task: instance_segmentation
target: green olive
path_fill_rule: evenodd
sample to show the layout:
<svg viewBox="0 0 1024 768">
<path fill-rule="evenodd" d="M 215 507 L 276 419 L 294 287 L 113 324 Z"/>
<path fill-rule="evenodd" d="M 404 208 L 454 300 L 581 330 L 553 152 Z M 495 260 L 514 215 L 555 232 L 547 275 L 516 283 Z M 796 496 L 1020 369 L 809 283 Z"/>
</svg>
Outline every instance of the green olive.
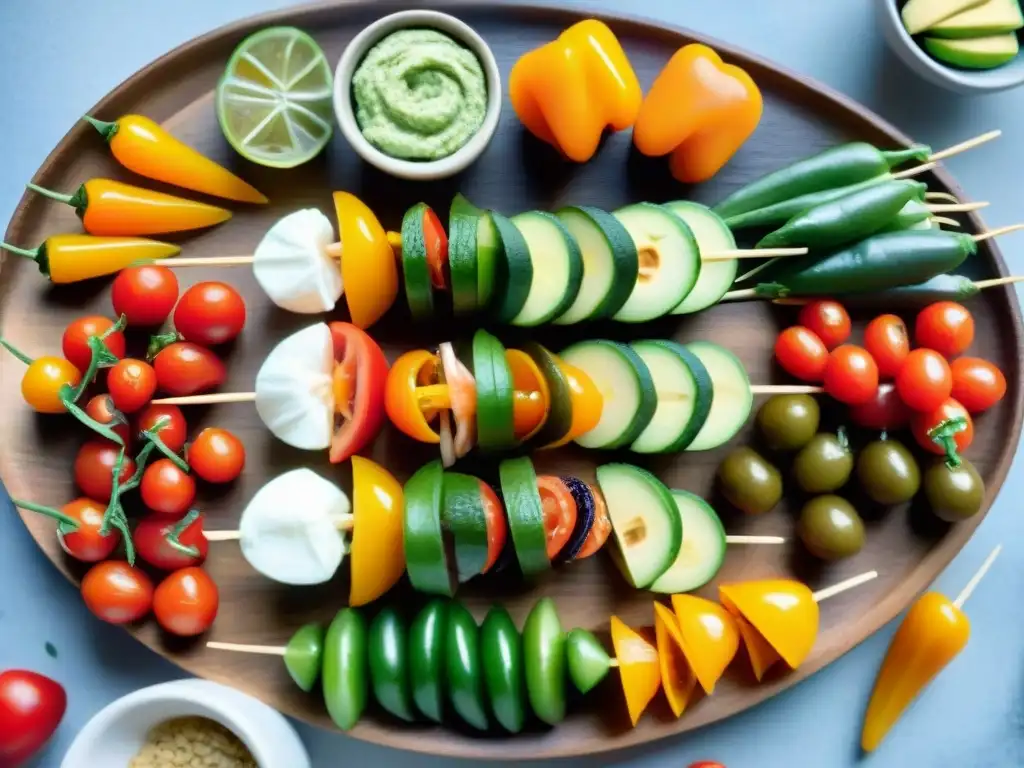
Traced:
<svg viewBox="0 0 1024 768">
<path fill-rule="evenodd" d="M 822 495 L 809 500 L 803 507 L 798 526 L 798 533 L 805 546 L 814 556 L 826 560 L 835 560 L 854 555 L 862 549 L 865 539 L 865 530 L 862 520 L 852 505 L 843 498 L 833 495 Z"/>
<path fill-rule="evenodd" d="M 778 470 L 750 447 L 742 447 L 734 450 L 724 459 L 718 469 L 718 482 L 723 496 L 735 507 L 748 514 L 760 514 L 770 510 L 781 500 L 783 489 L 781 476 Z"/>
<path fill-rule="evenodd" d="M 770 449 L 776 451 L 792 451 L 800 449 L 808 443 L 818 431 L 820 419 L 820 410 L 817 400 L 809 395 L 799 394 L 797 395 L 777 395 L 770 398 L 761 406 L 756 417 L 756 424 L 765 445 Z"/>
<path fill-rule="evenodd" d="M 825 493 L 837 490 L 847 482 L 853 470 L 854 460 L 844 433 L 839 434 L 827 433 L 820 433 L 814 436 L 795 457 L 793 465 L 794 477 L 801 488 L 808 493 Z"/>
<path fill-rule="evenodd" d="M 955 468 L 949 468 L 943 459 L 936 460 L 926 471 L 924 477 L 924 487 L 926 496 L 934 514 L 945 521 L 955 522 L 972 517 L 982 509 L 985 493 L 984 481 L 971 462 L 961 458 L 961 464 Z"/>
<path fill-rule="evenodd" d="M 857 459 L 856 468 L 857 479 L 868 497 L 880 505 L 894 505 L 907 502 L 920 490 L 921 474 L 917 463 L 910 451 L 900 442 L 888 439 L 873 441 L 862 449 Z"/>
</svg>

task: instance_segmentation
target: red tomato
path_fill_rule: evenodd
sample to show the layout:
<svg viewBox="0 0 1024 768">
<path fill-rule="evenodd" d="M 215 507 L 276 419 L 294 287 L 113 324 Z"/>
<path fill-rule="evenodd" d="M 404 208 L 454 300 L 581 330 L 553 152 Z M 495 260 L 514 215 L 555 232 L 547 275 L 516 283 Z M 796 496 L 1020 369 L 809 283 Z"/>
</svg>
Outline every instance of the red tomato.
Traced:
<svg viewBox="0 0 1024 768">
<path fill-rule="evenodd" d="M 547 536 L 547 553 L 549 560 L 553 560 L 568 542 L 576 523 L 577 510 L 574 498 L 566 485 L 557 476 L 543 475 L 537 478 L 538 489 L 542 503 L 545 527 Z"/>
<path fill-rule="evenodd" d="M 193 547 L 198 550 L 198 556 L 189 555 L 174 547 L 168 539 L 169 535 L 181 521 L 171 520 L 159 514 L 151 514 L 142 519 L 135 528 L 133 538 L 138 554 L 146 563 L 163 570 L 172 571 L 187 567 L 201 565 L 208 555 L 208 542 L 203 531 L 203 518 L 201 514 L 179 534 L 178 540 L 184 547 Z"/>
<path fill-rule="evenodd" d="M 368 334 L 350 323 L 333 321 L 330 325 L 336 360 L 334 378 L 335 407 L 340 425 L 336 427 L 330 448 L 329 458 L 332 463 L 341 463 L 357 453 L 377 436 L 385 419 L 384 398 L 389 365 L 380 348 Z"/>
<path fill-rule="evenodd" d="M 890 379 L 896 376 L 910 351 L 910 345 L 908 329 L 902 319 L 893 314 L 884 314 L 873 319 L 866 327 L 864 337 L 864 346 L 875 360 L 881 379 Z"/>
<path fill-rule="evenodd" d="M 94 565 L 86 574 L 81 583 L 81 590 L 84 601 L 89 610 L 101 620 L 114 624 L 123 624 L 136 621 L 147 615 L 153 604 L 153 584 L 149 577 L 141 570 L 134 568 L 124 561 L 109 560 Z"/>
<path fill-rule="evenodd" d="M 190 445 L 187 454 L 187 460 L 192 471 L 207 482 L 216 483 L 228 483 L 237 478 L 243 470 L 245 463 L 245 449 L 240 440 L 233 434 L 225 429 L 215 428 L 203 429 Z"/>
<path fill-rule="evenodd" d="M 105 536 L 100 533 L 107 505 L 82 497 L 62 506 L 61 511 L 78 522 L 78 528 L 71 530 L 60 522 L 57 526 L 57 538 L 63 550 L 72 557 L 83 562 L 98 562 L 108 558 L 120 541 L 120 533 L 112 528 Z"/>
<path fill-rule="evenodd" d="M 442 224 L 436 214 L 431 208 L 427 207 L 424 212 L 423 221 L 424 243 L 428 268 L 432 285 L 439 290 L 445 289 L 447 282 L 447 275 L 449 267 L 449 251 L 448 240 Z"/>
<path fill-rule="evenodd" d="M 73 468 L 75 483 L 85 496 L 100 502 L 109 502 L 111 496 L 113 472 L 121 448 L 108 440 L 97 438 L 84 443 L 76 456 Z M 123 460 L 119 480 L 122 484 L 135 473 L 136 468 L 134 460 L 126 455 Z"/>
<path fill-rule="evenodd" d="M 915 325 L 915 339 L 918 345 L 934 350 L 947 358 L 952 358 L 964 352 L 972 343 L 974 336 L 974 321 L 969 311 L 960 304 L 949 301 L 941 301 L 928 306 L 919 312 Z"/>
<path fill-rule="evenodd" d="M 153 360 L 153 364 L 160 390 L 174 396 L 186 396 L 215 389 L 223 383 L 226 377 L 226 369 L 223 363 L 212 351 L 192 343 L 184 342 L 175 342 L 162 349 Z"/>
<path fill-rule="evenodd" d="M 951 396 L 958 401 L 971 413 L 978 413 L 991 407 L 1004 397 L 1007 386 L 1005 377 L 998 367 L 983 359 L 971 357 L 960 357 L 950 363 L 952 379 Z"/>
<path fill-rule="evenodd" d="M 580 551 L 575 559 L 578 560 L 591 556 L 600 550 L 608 539 L 612 529 L 611 523 L 606 504 L 602 496 L 593 486 L 589 486 L 595 503 L 595 517 L 591 528 Z"/>
<path fill-rule="evenodd" d="M 96 421 L 111 428 L 122 440 L 126 448 L 131 446 L 131 429 L 126 418 L 115 406 L 113 400 L 109 394 L 100 394 L 92 397 L 87 403 L 84 409 L 87 414 Z"/>
<path fill-rule="evenodd" d="M 480 481 L 481 497 L 483 504 L 487 536 L 487 560 L 481 573 L 487 573 L 496 563 L 506 543 L 508 531 L 506 519 L 502 504 L 493 490 L 487 483 Z"/>
<path fill-rule="evenodd" d="M 174 326 L 184 340 L 204 345 L 214 345 L 228 342 L 235 338 L 243 328 L 246 317 L 246 308 L 241 296 L 230 284 L 214 281 L 196 283 L 182 294 L 174 311 Z"/>
<path fill-rule="evenodd" d="M 862 405 L 872 400 L 876 395 L 879 383 L 878 368 L 872 356 L 864 349 L 856 345 L 844 344 L 833 350 L 829 356 L 823 379 L 823 385 L 827 393 L 837 400 L 851 406 Z"/>
<path fill-rule="evenodd" d="M 187 424 L 181 409 L 175 405 L 149 404 L 135 417 L 135 432 L 140 435 L 143 431 L 152 430 L 159 424 L 163 424 L 157 433 L 163 443 L 173 452 L 178 453 L 184 447 L 187 437 Z"/>
<path fill-rule="evenodd" d="M 828 350 L 820 338 L 813 332 L 802 326 L 794 326 L 784 330 L 778 337 L 774 348 L 775 356 L 781 367 L 789 374 L 804 381 L 813 382 L 821 382 L 828 359 Z"/>
<path fill-rule="evenodd" d="M 69 324 L 63 333 L 62 342 L 62 349 L 64 357 L 83 373 L 87 370 L 92 358 L 92 351 L 87 340 L 93 336 L 98 337 L 114 325 L 114 321 L 102 316 L 93 315 L 80 318 Z M 122 332 L 118 331 L 111 334 L 104 339 L 104 343 L 112 354 L 119 358 L 125 356 L 126 344 L 125 338 Z"/>
<path fill-rule="evenodd" d="M 873 398 L 863 404 L 851 407 L 849 411 L 851 420 L 857 425 L 874 430 L 896 430 L 909 425 L 912 413 L 899 396 L 893 384 L 886 383 L 880 385 Z"/>
<path fill-rule="evenodd" d="M 156 265 L 125 268 L 118 274 L 113 283 L 111 293 L 113 308 L 116 315 L 125 315 L 130 326 L 159 326 L 165 321 L 173 308 L 178 297 L 178 281 L 173 271 L 167 267 Z"/>
<path fill-rule="evenodd" d="M 66 713 L 67 697 L 64 688 L 54 680 L 34 672 L 14 669 L 0 672 L 0 766 L 7 768 L 17 768 L 23 765 L 40 751 L 56 730 Z"/>
<path fill-rule="evenodd" d="M 953 398 L 949 398 L 932 411 L 915 414 L 911 426 L 914 436 L 920 446 L 930 452 L 942 455 L 948 453 L 943 445 L 932 440 L 928 432 L 944 421 L 957 418 L 965 418 L 967 428 L 954 434 L 954 439 L 957 452 L 962 454 L 973 442 L 974 430 L 973 421 L 964 406 Z"/>
<path fill-rule="evenodd" d="M 914 410 L 927 412 L 933 410 L 949 397 L 952 389 L 952 375 L 948 364 L 939 352 L 929 349 L 915 349 L 909 353 L 895 380 L 897 391 L 905 403 Z"/>
<path fill-rule="evenodd" d="M 212 624 L 217 614 L 219 603 L 219 596 L 216 584 L 201 567 L 188 567 L 174 572 L 165 578 L 156 589 L 153 606 L 154 613 L 160 626 L 170 633 L 181 636 L 194 636 L 205 632 Z"/>
<path fill-rule="evenodd" d="M 827 349 L 831 350 L 847 341 L 851 334 L 851 320 L 845 308 L 837 302 L 832 300 L 814 300 L 804 306 L 801 310 L 798 317 L 798 325 L 806 327 L 818 336 L 825 345 Z"/>
<path fill-rule="evenodd" d="M 109 369 L 107 377 L 107 387 L 116 407 L 124 413 L 132 413 L 142 408 L 152 399 L 157 387 L 157 376 L 152 366 L 144 361 L 127 357 Z"/>
<path fill-rule="evenodd" d="M 149 465 L 144 471 L 140 486 L 141 497 L 146 506 L 156 513 L 169 516 L 181 517 L 186 513 L 194 500 L 196 488 L 194 479 L 168 458 L 161 458 Z"/>
<path fill-rule="evenodd" d="M 709 761 L 699 761 L 691 764 L 688 768 L 725 768 L 725 766 L 719 762 Z"/>
</svg>

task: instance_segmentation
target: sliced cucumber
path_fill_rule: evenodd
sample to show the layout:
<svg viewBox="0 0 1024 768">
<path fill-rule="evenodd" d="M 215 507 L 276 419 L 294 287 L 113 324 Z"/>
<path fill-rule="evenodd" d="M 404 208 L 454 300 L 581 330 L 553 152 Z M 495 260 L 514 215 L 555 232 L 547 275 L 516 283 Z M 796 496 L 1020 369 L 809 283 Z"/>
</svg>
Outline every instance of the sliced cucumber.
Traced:
<svg viewBox="0 0 1024 768">
<path fill-rule="evenodd" d="M 454 540 L 454 550 L 459 583 L 463 583 L 482 573 L 487 560 L 488 536 L 479 479 L 471 476 L 453 472 L 445 472 L 443 476 L 443 500 L 442 523 Z"/>
<path fill-rule="evenodd" d="M 477 248 L 478 306 L 481 310 L 487 308 L 491 300 L 494 289 L 497 266 L 500 257 L 501 245 L 497 229 L 490 213 L 482 210 L 477 220 Z"/>
<path fill-rule="evenodd" d="M 495 264 L 493 312 L 496 320 L 502 323 L 510 323 L 521 311 L 526 302 L 531 289 L 533 274 L 533 268 L 527 243 L 517 227 L 509 219 L 491 210 L 490 217 L 495 227 L 500 247 Z"/>
<path fill-rule="evenodd" d="M 546 571 L 551 567 L 547 554 L 547 539 L 543 516 L 543 509 L 538 489 L 536 473 L 528 456 L 502 461 L 499 466 L 500 484 L 516 558 L 524 576 L 532 576 Z"/>
<path fill-rule="evenodd" d="M 517 315 L 511 320 L 512 324 L 520 326 L 535 326 L 549 321 L 565 312 L 575 299 L 579 291 L 583 272 L 583 261 L 577 244 L 566 228 L 556 217 L 544 212 L 532 211 L 515 216 L 511 220 L 526 241 L 531 262 L 533 277 L 527 299 Z"/>
<path fill-rule="evenodd" d="M 454 595 L 457 583 L 455 564 L 449 560 L 449 551 L 441 523 L 441 513 L 443 494 L 443 473 L 440 461 L 432 461 L 419 470 L 406 482 L 404 489 L 404 546 L 408 576 L 414 588 L 419 591 L 447 596 Z"/>
<path fill-rule="evenodd" d="M 448 238 L 448 254 L 453 310 L 456 315 L 472 314 L 478 307 L 477 219 L 480 211 L 461 195 L 457 194 L 452 202 L 450 210 Z"/>
<path fill-rule="evenodd" d="M 721 567 L 725 557 L 726 547 L 726 533 L 715 510 L 703 498 L 682 490 L 672 490 L 671 492 L 681 519 L 683 534 L 682 544 L 676 559 L 663 574 L 649 586 L 651 591 L 667 594 L 687 592 L 697 589 L 712 580 Z"/>
<path fill-rule="evenodd" d="M 596 427 L 574 440 L 584 448 L 615 448 L 630 444 L 644 431 L 653 418 L 657 405 L 656 391 L 651 375 L 642 359 L 627 345 L 605 340 L 579 342 L 562 352 L 560 356 L 565 362 L 581 369 L 589 376 L 602 395 L 603 405 L 600 419 Z"/>
<path fill-rule="evenodd" d="M 607 505 L 616 545 L 614 552 L 616 562 L 626 579 L 636 588 L 645 588 L 657 580 L 672 564 L 679 554 L 683 535 L 682 521 L 670 491 L 652 474 L 638 467 L 625 464 L 607 464 L 596 468 L 597 480 Z"/>
<path fill-rule="evenodd" d="M 422 320 L 431 319 L 434 313 L 433 286 L 431 281 L 425 242 L 423 220 L 427 207 L 425 203 L 417 203 L 408 210 L 403 217 L 401 230 L 402 242 L 402 264 L 406 299 L 413 318 Z"/>
<path fill-rule="evenodd" d="M 664 206 L 685 221 L 694 235 L 701 254 L 733 250 L 737 247 L 732 232 L 721 218 L 708 208 L 697 203 L 686 201 L 674 201 Z M 738 267 L 738 260 L 702 262 L 699 276 L 696 283 L 682 301 L 672 310 L 671 314 L 687 314 L 702 310 L 717 303 L 731 288 L 735 280 Z"/>
<path fill-rule="evenodd" d="M 667 209 L 650 203 L 640 203 L 617 210 L 613 215 L 624 225 L 634 242 L 638 255 L 638 277 L 627 301 L 612 317 L 623 322 L 644 322 L 666 315 L 682 302 L 697 282 L 701 269 L 700 251 L 693 233 L 682 219 Z"/>
<path fill-rule="evenodd" d="M 560 440 L 571 430 L 573 410 L 569 385 L 556 357 L 548 350 L 536 342 L 530 341 L 523 344 L 522 349 L 536 364 L 546 382 L 550 398 L 548 415 L 539 431 L 528 442 L 529 446 L 540 447 Z"/>
<path fill-rule="evenodd" d="M 511 373 L 505 358 L 505 349 L 495 337 L 483 330 L 478 330 L 473 336 L 472 351 L 473 369 L 477 394 L 477 444 L 483 452 L 505 450 L 515 444 L 514 429 L 513 395 L 514 391 Z"/>
<path fill-rule="evenodd" d="M 583 275 L 581 285 L 575 300 L 566 311 L 552 321 L 557 324 L 572 324 L 584 320 L 608 317 L 616 313 L 629 298 L 637 278 L 638 270 L 638 258 L 636 246 L 625 227 L 611 214 L 596 208 L 581 206 L 563 208 L 555 214 L 578 244 L 583 262 Z"/>
<path fill-rule="evenodd" d="M 710 376 L 698 357 L 681 345 L 671 341 L 653 340 L 632 343 L 631 347 L 641 357 L 651 374 L 657 395 L 657 408 L 650 423 L 629 448 L 637 453 L 662 453 L 680 451 L 690 444 L 703 426 L 711 407 L 713 395 L 713 386 Z"/>
<path fill-rule="evenodd" d="M 753 404 L 753 397 L 747 372 L 741 361 L 733 354 L 719 345 L 710 342 L 701 341 L 688 343 L 686 347 L 701 360 L 711 378 L 713 389 L 713 397 L 710 410 L 703 426 L 686 450 L 697 451 L 714 449 L 730 441 L 748 420 Z"/>
</svg>

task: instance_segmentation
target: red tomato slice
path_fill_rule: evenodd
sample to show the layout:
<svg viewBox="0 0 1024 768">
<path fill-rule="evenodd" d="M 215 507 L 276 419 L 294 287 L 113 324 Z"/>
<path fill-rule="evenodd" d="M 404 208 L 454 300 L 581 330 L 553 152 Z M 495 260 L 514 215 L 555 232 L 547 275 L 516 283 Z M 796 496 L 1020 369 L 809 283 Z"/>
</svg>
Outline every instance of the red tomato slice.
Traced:
<svg viewBox="0 0 1024 768">
<path fill-rule="evenodd" d="M 343 462 L 364 448 L 379 433 L 385 418 L 385 394 L 388 365 L 382 351 L 369 335 L 352 324 L 344 322 L 331 322 L 330 327 L 334 346 L 336 363 L 334 383 L 335 392 L 336 425 L 329 454 L 331 463 Z"/>
<path fill-rule="evenodd" d="M 606 504 L 602 496 L 593 486 L 589 486 L 595 505 L 595 514 L 593 523 L 581 549 L 574 560 L 579 560 L 593 555 L 602 548 L 611 533 L 612 527 Z"/>
<path fill-rule="evenodd" d="M 576 523 L 577 511 L 575 501 L 567 486 L 557 476 L 542 475 L 537 478 L 538 489 L 542 504 L 544 520 L 547 537 L 547 553 L 549 560 L 553 560 L 568 542 Z"/>
<path fill-rule="evenodd" d="M 441 290 L 445 289 L 448 281 L 447 277 L 449 269 L 449 252 L 447 236 L 439 219 L 432 209 L 427 207 L 424 212 L 423 220 L 424 242 L 431 282 L 435 288 Z"/>
<path fill-rule="evenodd" d="M 481 500 L 483 504 L 487 535 L 487 560 L 481 573 L 487 573 L 496 563 L 505 545 L 508 531 L 504 509 L 495 492 L 487 483 L 480 481 Z"/>
</svg>

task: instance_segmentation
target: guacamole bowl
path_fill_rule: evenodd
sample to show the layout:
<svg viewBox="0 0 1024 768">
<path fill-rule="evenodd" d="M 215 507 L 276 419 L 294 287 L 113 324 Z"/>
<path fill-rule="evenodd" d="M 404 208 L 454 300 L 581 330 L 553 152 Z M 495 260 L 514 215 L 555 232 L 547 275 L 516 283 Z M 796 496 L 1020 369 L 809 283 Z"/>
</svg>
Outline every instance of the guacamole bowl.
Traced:
<svg viewBox="0 0 1024 768">
<path fill-rule="evenodd" d="M 362 160 L 391 175 L 412 180 L 431 180 L 451 176 L 465 169 L 483 153 L 497 129 L 502 101 L 501 77 L 494 55 L 484 39 L 465 23 L 449 14 L 426 10 L 410 10 L 387 15 L 362 30 L 346 47 L 337 65 L 334 81 L 334 107 L 340 130 Z M 424 67 L 422 61 L 442 63 Z"/>
</svg>

